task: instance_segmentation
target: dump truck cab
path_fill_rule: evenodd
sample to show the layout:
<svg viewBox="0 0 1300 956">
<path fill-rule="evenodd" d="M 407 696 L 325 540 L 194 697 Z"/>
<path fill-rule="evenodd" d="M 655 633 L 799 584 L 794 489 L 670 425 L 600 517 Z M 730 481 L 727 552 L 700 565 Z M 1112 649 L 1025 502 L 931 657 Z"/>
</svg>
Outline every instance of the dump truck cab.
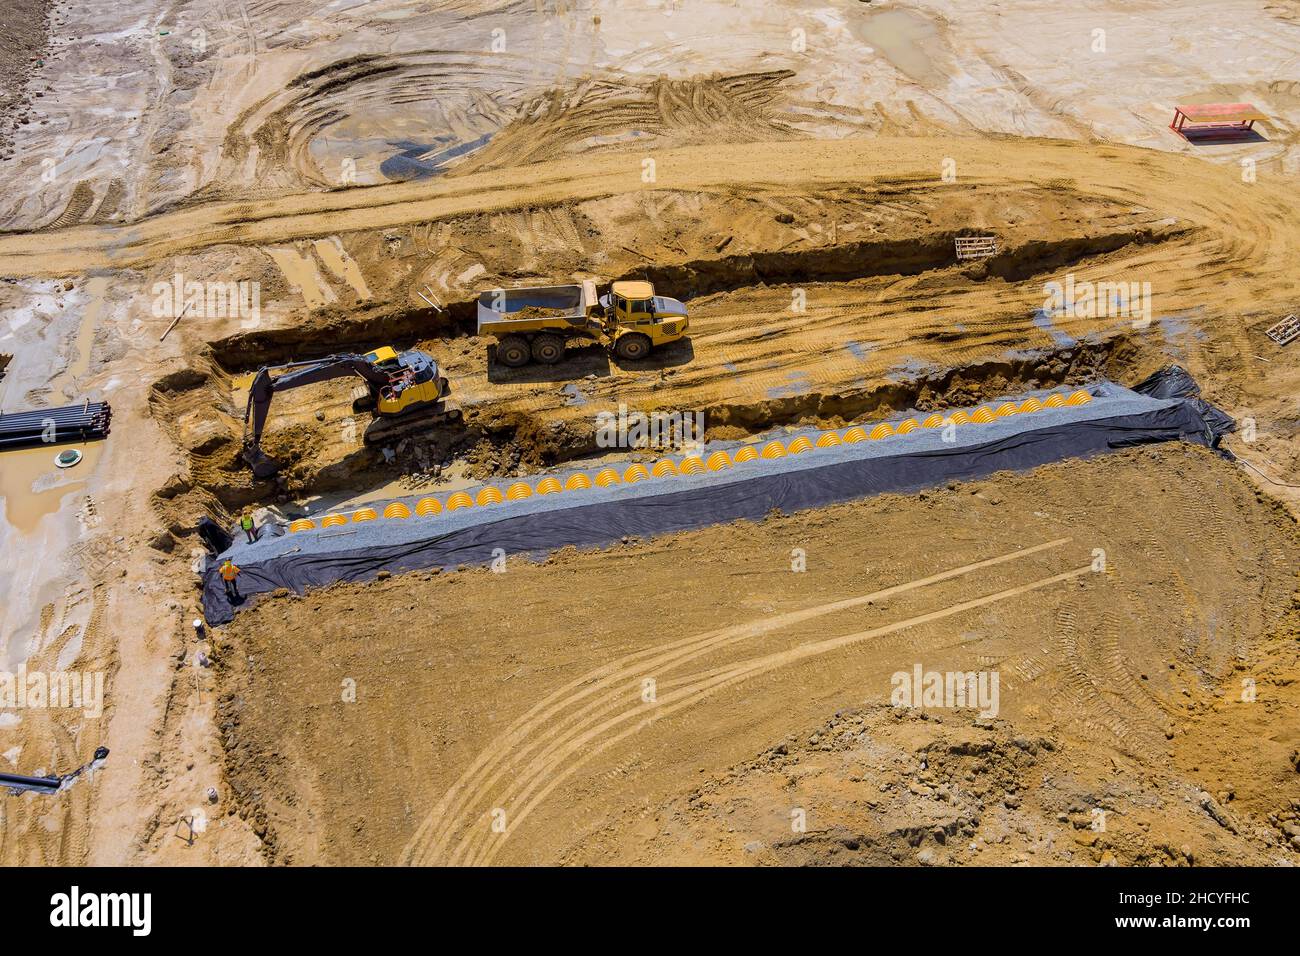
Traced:
<svg viewBox="0 0 1300 956">
<path fill-rule="evenodd" d="M 477 333 L 497 339 L 496 360 L 508 367 L 519 367 L 531 361 L 551 365 L 563 360 L 567 341 L 576 339 L 604 341 L 621 360 L 645 359 L 653 348 L 683 338 L 688 328 L 687 309 L 680 301 L 655 294 L 653 284 L 644 280 L 613 281 L 604 295 L 599 295 L 596 280 L 586 279 L 576 284 L 491 290 L 481 293 L 477 302 Z"/>
<path fill-rule="evenodd" d="M 609 291 L 600 301 L 605 313 L 616 355 L 625 359 L 641 359 L 646 357 L 651 349 L 681 339 L 686 333 L 689 322 L 686 306 L 677 299 L 656 295 L 652 283 L 640 280 L 624 280 L 611 283 Z"/>
</svg>

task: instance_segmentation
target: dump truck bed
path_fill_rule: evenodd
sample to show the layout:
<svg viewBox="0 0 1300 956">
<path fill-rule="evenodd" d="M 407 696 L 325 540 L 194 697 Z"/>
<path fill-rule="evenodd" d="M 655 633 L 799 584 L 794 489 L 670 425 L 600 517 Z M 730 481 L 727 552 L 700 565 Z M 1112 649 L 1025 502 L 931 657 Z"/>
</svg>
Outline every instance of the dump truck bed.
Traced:
<svg viewBox="0 0 1300 956">
<path fill-rule="evenodd" d="M 588 309 L 596 303 L 595 283 L 589 281 L 580 284 L 489 290 L 480 295 L 477 304 L 477 328 L 479 333 L 500 336 L 514 332 L 532 332 L 550 329 L 560 330 L 589 327 Z"/>
</svg>

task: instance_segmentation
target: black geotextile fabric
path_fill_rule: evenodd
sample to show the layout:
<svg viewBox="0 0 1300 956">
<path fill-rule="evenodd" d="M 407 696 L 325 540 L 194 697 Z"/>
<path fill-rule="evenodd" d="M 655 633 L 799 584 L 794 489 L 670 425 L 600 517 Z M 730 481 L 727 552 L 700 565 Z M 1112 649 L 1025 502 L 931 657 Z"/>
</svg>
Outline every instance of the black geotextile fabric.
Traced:
<svg viewBox="0 0 1300 956">
<path fill-rule="evenodd" d="M 1207 402 L 1200 396 L 1200 388 L 1188 372 L 1179 366 L 1170 365 L 1154 373 L 1132 389 L 1137 393 L 1160 399 L 1184 399 L 1192 403 L 1214 434 L 1211 447 L 1218 448 L 1219 437 L 1235 430 L 1235 422 L 1230 416 Z M 1231 454 L 1225 450 L 1224 454 L 1231 458 Z"/>
<path fill-rule="evenodd" d="M 620 499 L 509 517 L 456 530 L 415 542 L 326 554 L 297 553 L 243 566 L 238 582 L 241 595 L 239 610 L 251 605 L 255 596 L 285 587 L 299 593 L 339 581 L 367 581 L 382 571 L 393 572 L 489 563 L 494 549 L 537 556 L 568 545 L 583 548 L 609 544 L 625 536 L 648 536 L 742 519 L 758 520 L 774 509 L 787 513 L 834 504 L 885 492 L 913 492 L 952 481 L 981 478 L 1002 470 L 1024 470 L 1071 457 L 1086 457 L 1118 448 L 1181 439 L 1213 447 L 1221 434 L 1193 402 L 1186 401 L 1141 413 L 1030 430 L 976 446 L 960 446 L 851 461 L 646 497 Z M 209 624 L 228 624 L 234 613 L 214 564 L 205 573 L 203 602 Z"/>
</svg>

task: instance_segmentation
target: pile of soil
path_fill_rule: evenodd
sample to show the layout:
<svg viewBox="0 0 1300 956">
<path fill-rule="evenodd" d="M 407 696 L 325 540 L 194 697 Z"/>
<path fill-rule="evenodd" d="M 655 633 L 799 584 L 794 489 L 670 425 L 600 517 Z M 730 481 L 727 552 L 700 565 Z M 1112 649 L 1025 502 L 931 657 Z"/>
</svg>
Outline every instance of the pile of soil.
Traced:
<svg viewBox="0 0 1300 956">
<path fill-rule="evenodd" d="M 0 21 L 0 157 L 9 158 L 14 126 L 28 118 L 32 99 L 27 90 L 27 84 L 36 71 L 49 43 L 50 17 L 54 4 L 53 0 L 8 0 L 4 16 Z"/>
<path fill-rule="evenodd" d="M 651 813 L 658 829 L 651 838 L 609 846 L 609 860 L 643 865 L 687 861 L 712 865 L 921 865 L 1099 865 L 1146 866 L 1267 865 L 1295 859 L 1297 847 L 1286 826 L 1297 814 L 1287 801 L 1255 821 L 1235 803 L 1232 790 L 1213 795 L 1191 780 L 1153 768 L 1133 773 L 1046 736 L 1020 734 L 1007 722 L 982 720 L 973 712 L 930 712 L 879 704 L 837 713 L 831 720 L 788 739 Z M 772 812 L 777 805 L 817 810 L 794 818 Z"/>
<path fill-rule="evenodd" d="M 547 318 L 554 318 L 567 316 L 571 313 L 563 309 L 534 306 L 527 306 L 522 309 L 512 314 L 512 318 L 524 320 Z"/>
</svg>

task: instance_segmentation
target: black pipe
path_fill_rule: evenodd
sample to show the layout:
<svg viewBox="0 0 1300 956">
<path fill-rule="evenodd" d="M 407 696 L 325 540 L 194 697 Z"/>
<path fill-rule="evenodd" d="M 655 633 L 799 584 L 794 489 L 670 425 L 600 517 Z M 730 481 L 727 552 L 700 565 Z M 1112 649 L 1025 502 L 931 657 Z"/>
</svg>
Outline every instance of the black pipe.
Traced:
<svg viewBox="0 0 1300 956">
<path fill-rule="evenodd" d="M 47 446 L 52 448 L 62 444 L 98 441 L 108 437 L 109 432 L 90 432 L 83 434 L 71 434 L 63 436 L 54 442 L 46 442 L 39 436 L 27 438 L 0 439 L 0 449 L 7 450 L 17 450 Z"/>
<path fill-rule="evenodd" d="M 107 425 L 107 420 L 100 418 L 80 418 L 74 419 L 53 420 L 46 422 L 38 422 L 0 425 L 0 433 L 38 432 L 52 427 L 56 430 L 74 427 L 102 427 Z"/>
<path fill-rule="evenodd" d="M 111 407 L 105 402 L 84 402 L 80 404 L 41 410 L 30 410 L 0 416 L 0 448 L 6 449 L 42 445 L 54 445 L 68 442 L 97 440 L 107 436 L 111 419 Z M 47 433 L 52 431 L 52 440 L 47 440 Z"/>
<path fill-rule="evenodd" d="M 74 417 L 84 417 L 102 414 L 111 414 L 111 410 L 107 403 L 96 402 L 91 403 L 47 409 L 40 409 L 4 414 L 0 414 L 0 424 L 11 422 L 24 422 L 39 421 L 49 419 L 59 420 Z"/>
<path fill-rule="evenodd" d="M 101 413 L 109 410 L 108 404 L 96 402 L 85 405 L 65 406 L 48 409 L 37 409 L 19 412 L 7 413 L 0 413 L 0 421 L 40 420 L 46 418 L 54 418 Z"/>
<path fill-rule="evenodd" d="M 66 423 L 54 426 L 53 433 L 57 435 L 60 431 L 85 430 L 104 430 L 108 423 L 92 421 L 79 421 Z M 47 428 L 32 426 L 22 428 L 0 429 L 0 434 L 11 435 L 39 435 L 47 432 Z"/>
<path fill-rule="evenodd" d="M 0 429 L 33 429 L 45 427 L 51 424 L 56 425 L 107 420 L 107 416 L 99 415 L 77 415 L 75 416 L 66 416 L 28 419 L 19 421 L 0 421 Z"/>
<path fill-rule="evenodd" d="M 109 754 L 108 748 L 100 746 L 96 749 L 90 762 L 67 774 L 59 776 L 36 777 L 0 772 L 0 789 L 8 788 L 16 792 L 27 791 L 50 794 L 59 792 L 66 784 L 80 776 L 87 770 L 103 762 Z"/>
<path fill-rule="evenodd" d="M 33 777 L 0 772 L 0 787 L 15 787 L 25 790 L 48 793 L 57 792 L 62 784 L 62 778 L 57 776 L 47 777 Z"/>
</svg>

